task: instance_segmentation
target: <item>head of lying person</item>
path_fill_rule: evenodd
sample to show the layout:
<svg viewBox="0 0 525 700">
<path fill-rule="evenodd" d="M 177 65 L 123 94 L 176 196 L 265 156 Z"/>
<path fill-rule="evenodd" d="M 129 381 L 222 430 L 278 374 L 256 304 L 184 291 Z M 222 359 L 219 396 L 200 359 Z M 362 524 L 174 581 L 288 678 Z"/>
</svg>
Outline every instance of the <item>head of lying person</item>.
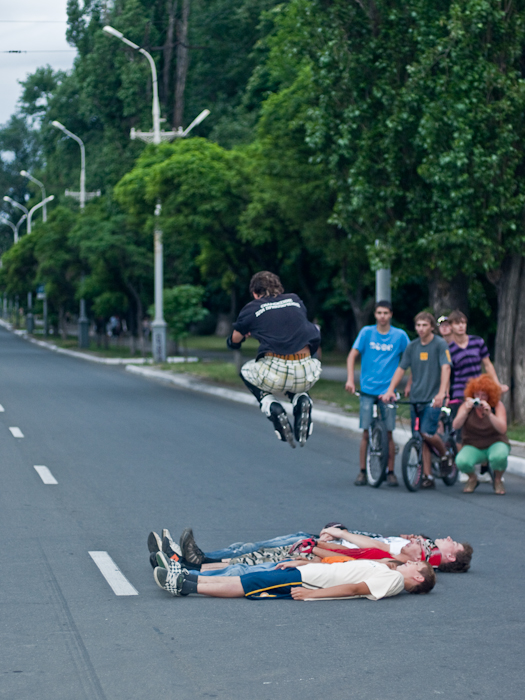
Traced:
<svg viewBox="0 0 525 700">
<path fill-rule="evenodd" d="M 454 541 L 450 536 L 442 539 L 436 539 L 435 543 L 441 554 L 441 561 L 437 569 L 442 572 L 459 573 L 466 573 L 470 567 L 473 551 L 472 547 L 468 542 L 461 543 Z"/>
<path fill-rule="evenodd" d="M 404 579 L 405 590 L 409 593 L 414 594 L 424 594 L 429 592 L 434 588 L 436 581 L 436 575 L 433 568 L 428 562 L 420 561 L 410 561 L 396 566 L 397 570 L 403 575 Z"/>
</svg>

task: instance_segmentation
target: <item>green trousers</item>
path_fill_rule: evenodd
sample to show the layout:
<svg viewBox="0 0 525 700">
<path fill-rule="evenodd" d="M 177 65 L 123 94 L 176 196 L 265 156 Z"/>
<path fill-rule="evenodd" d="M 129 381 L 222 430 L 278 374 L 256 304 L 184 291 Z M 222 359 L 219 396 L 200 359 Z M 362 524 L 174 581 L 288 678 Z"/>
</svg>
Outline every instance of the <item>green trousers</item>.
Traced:
<svg viewBox="0 0 525 700">
<path fill-rule="evenodd" d="M 493 471 L 505 471 L 507 467 L 507 460 L 510 450 L 510 446 L 503 442 L 496 442 L 486 449 L 479 449 L 469 445 L 464 446 L 458 454 L 455 461 L 459 470 L 465 473 L 472 473 L 476 464 L 484 463 L 488 462 Z"/>
</svg>

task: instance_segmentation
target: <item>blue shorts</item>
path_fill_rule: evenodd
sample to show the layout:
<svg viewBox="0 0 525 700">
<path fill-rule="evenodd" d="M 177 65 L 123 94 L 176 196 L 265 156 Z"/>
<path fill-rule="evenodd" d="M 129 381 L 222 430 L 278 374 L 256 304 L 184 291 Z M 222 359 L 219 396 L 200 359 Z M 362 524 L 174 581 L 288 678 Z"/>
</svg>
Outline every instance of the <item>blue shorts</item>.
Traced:
<svg viewBox="0 0 525 700">
<path fill-rule="evenodd" d="M 414 431 L 415 420 L 416 416 L 416 407 L 417 409 L 417 414 L 419 417 L 420 422 L 419 429 L 421 433 L 429 436 L 433 436 L 436 433 L 441 413 L 441 409 L 436 407 L 432 407 L 430 403 L 424 404 L 411 404 L 410 408 L 411 414 L 411 419 L 412 431 Z"/>
<path fill-rule="evenodd" d="M 250 599 L 273 598 L 291 598 L 291 588 L 294 586 L 302 586 L 302 581 L 299 567 L 281 570 L 263 571 L 245 574 L 240 577 L 241 583 L 246 597 Z"/>
<path fill-rule="evenodd" d="M 360 400 L 360 428 L 367 431 L 370 427 L 373 419 L 374 400 L 373 396 L 361 393 Z M 389 407 L 389 406 L 380 401 L 378 403 L 381 416 L 385 424 L 387 430 L 391 431 L 395 429 L 396 415 L 396 406 Z"/>
</svg>

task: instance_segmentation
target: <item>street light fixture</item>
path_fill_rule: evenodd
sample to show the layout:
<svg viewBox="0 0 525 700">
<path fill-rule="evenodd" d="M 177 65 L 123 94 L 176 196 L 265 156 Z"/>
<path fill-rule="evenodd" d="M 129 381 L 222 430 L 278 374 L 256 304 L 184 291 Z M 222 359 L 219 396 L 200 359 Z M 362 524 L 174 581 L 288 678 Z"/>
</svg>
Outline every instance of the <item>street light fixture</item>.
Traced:
<svg viewBox="0 0 525 700">
<path fill-rule="evenodd" d="M 86 199 L 91 199 L 100 195 L 102 191 L 90 192 L 86 193 L 85 188 L 85 147 L 81 138 L 74 134 L 58 121 L 54 120 L 51 125 L 62 131 L 65 135 L 74 140 L 79 144 L 81 152 L 80 192 L 65 190 L 66 196 L 71 196 L 76 199 L 79 199 L 81 212 L 84 210 Z M 85 298 L 80 298 L 80 313 L 78 322 L 79 330 L 79 347 L 84 348 L 89 348 L 89 321 L 86 315 L 85 308 Z"/>
<path fill-rule="evenodd" d="M 163 141 L 171 141 L 175 138 L 186 137 L 192 129 L 206 118 L 210 113 L 208 109 L 203 110 L 184 131 L 181 125 L 176 131 L 160 131 L 160 106 L 158 94 L 158 83 L 156 66 L 153 58 L 147 51 L 125 37 L 121 32 L 110 26 L 104 26 L 103 31 L 107 34 L 117 38 L 127 45 L 145 56 L 150 65 L 152 76 L 153 99 L 152 104 L 153 132 L 138 131 L 133 127 L 129 133 L 132 140 L 138 139 L 150 144 L 158 145 Z M 162 231 L 158 222 L 161 211 L 161 204 L 158 200 L 155 209 L 154 247 L 154 262 L 155 318 L 152 324 L 152 351 L 155 362 L 164 362 L 166 358 L 166 323 L 163 316 L 163 254 Z"/>
<path fill-rule="evenodd" d="M 54 200 L 54 195 L 50 195 L 43 200 L 39 203 L 34 206 L 28 213 L 27 224 L 27 233 L 30 234 L 31 232 L 31 228 L 32 216 L 35 211 L 42 207 L 45 207 L 47 203 Z"/>
<path fill-rule="evenodd" d="M 4 201 L 8 202 L 13 206 L 19 209 L 24 212 L 25 215 L 28 216 L 29 212 L 27 208 L 8 196 L 4 196 L 3 199 Z"/>
<path fill-rule="evenodd" d="M 3 220 L 1 223 L 5 224 L 11 227 L 13 231 L 14 235 L 14 243 L 17 243 L 19 239 L 19 229 L 21 225 L 28 217 L 24 213 L 15 226 L 11 221 L 7 220 Z"/>
<path fill-rule="evenodd" d="M 46 193 L 44 184 L 24 170 L 20 171 L 20 175 L 27 178 L 36 185 L 40 187 L 43 201 L 46 197 Z M 43 211 L 43 223 L 47 222 L 47 208 L 44 204 Z"/>
</svg>

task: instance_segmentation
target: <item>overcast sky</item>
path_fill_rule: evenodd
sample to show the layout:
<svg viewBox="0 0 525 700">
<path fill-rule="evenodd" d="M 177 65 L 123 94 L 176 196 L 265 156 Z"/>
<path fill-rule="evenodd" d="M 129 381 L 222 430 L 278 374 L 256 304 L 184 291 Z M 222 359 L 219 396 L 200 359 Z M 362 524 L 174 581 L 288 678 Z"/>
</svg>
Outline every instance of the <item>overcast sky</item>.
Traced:
<svg viewBox="0 0 525 700">
<path fill-rule="evenodd" d="M 18 81 L 22 80 L 40 66 L 48 64 L 55 69 L 71 69 L 75 55 L 74 49 L 67 44 L 65 37 L 67 15 L 66 10 L 67 0 L 1 0 L 0 5 L 0 98 L 0 124 L 6 122 L 14 111 L 21 89 Z M 15 54 L 2 53 L 11 50 L 29 51 L 29 53 Z"/>
</svg>

